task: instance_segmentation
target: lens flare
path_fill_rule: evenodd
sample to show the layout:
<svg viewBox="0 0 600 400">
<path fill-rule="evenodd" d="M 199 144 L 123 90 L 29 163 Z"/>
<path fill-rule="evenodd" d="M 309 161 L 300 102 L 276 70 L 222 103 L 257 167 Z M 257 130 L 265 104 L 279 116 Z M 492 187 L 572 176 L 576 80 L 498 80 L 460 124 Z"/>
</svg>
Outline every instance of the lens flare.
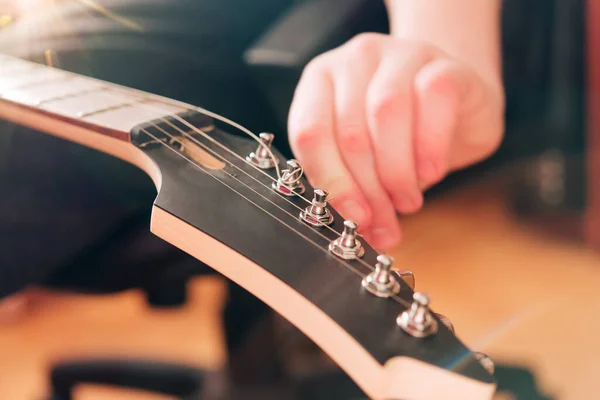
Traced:
<svg viewBox="0 0 600 400">
<path fill-rule="evenodd" d="M 81 3 L 85 5 L 108 18 L 123 25 L 135 30 L 141 31 L 143 29 L 138 24 L 131 20 L 122 16 L 116 14 L 107 9 L 93 0 L 77 0 Z"/>
</svg>

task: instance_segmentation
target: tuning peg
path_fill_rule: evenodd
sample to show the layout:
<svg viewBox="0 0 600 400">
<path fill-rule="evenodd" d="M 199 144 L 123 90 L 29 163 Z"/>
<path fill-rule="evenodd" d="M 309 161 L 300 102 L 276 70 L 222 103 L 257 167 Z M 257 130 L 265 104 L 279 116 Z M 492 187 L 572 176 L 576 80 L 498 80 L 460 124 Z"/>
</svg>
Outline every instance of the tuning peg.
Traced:
<svg viewBox="0 0 600 400">
<path fill-rule="evenodd" d="M 453 333 L 455 333 L 455 330 L 453 325 L 450 319 L 442 314 L 436 313 L 436 314 L 443 324 Z"/>
<path fill-rule="evenodd" d="M 313 226 L 322 226 L 331 224 L 334 218 L 333 216 L 327 207 L 328 203 L 328 192 L 323 189 L 315 189 L 313 199 L 310 205 L 300 212 L 300 218 L 305 222 Z"/>
<path fill-rule="evenodd" d="M 259 168 L 264 169 L 269 169 L 274 167 L 279 161 L 275 155 L 275 159 L 273 159 L 267 150 L 268 147 L 270 150 L 274 137 L 274 135 L 270 133 L 260 133 L 259 138 L 262 143 L 263 144 L 259 144 L 255 152 L 251 152 L 246 158 L 247 161 Z"/>
<path fill-rule="evenodd" d="M 290 196 L 300 195 L 304 193 L 305 188 L 301 181 L 303 173 L 303 168 L 297 160 L 292 159 L 287 161 L 288 168 L 282 171 L 281 176 L 276 182 L 273 182 L 273 188 L 283 195 Z"/>
<path fill-rule="evenodd" d="M 358 224 L 355 222 L 347 219 L 344 223 L 344 229 L 340 237 L 331 242 L 329 246 L 329 250 L 338 257 L 348 260 L 359 258 L 363 256 L 365 250 L 361 243 L 357 238 L 357 234 Z"/>
<path fill-rule="evenodd" d="M 382 254 L 377 257 L 377 263 L 374 271 L 367 275 L 362 282 L 362 286 L 371 293 L 379 297 L 389 297 L 396 294 L 400 291 L 400 284 L 391 269 L 394 261 L 393 257 Z"/>
<path fill-rule="evenodd" d="M 477 359 L 490 375 L 493 375 L 495 372 L 495 367 L 494 363 L 491 358 L 487 355 L 483 353 L 479 352 L 475 352 L 474 355 L 476 359 Z"/>
<path fill-rule="evenodd" d="M 429 307 L 430 300 L 428 295 L 416 291 L 413 296 L 413 302 L 408 310 L 406 310 L 399 315 L 396 322 L 405 332 L 414 337 L 419 338 L 423 338 L 437 333 L 438 329 L 438 325 L 436 320 L 433 317 Z"/>
</svg>

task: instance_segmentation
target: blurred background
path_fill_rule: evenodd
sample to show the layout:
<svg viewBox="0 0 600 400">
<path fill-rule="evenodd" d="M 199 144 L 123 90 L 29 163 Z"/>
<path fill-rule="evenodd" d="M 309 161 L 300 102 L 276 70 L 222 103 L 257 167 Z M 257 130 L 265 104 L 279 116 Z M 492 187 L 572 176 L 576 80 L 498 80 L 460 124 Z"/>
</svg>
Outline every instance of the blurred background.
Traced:
<svg viewBox="0 0 600 400">
<path fill-rule="evenodd" d="M 593 166 L 595 136 L 592 116 L 594 89 L 592 43 L 592 8 L 582 0 L 504 0 L 502 17 L 503 65 L 507 99 L 505 140 L 497 153 L 487 161 L 452 176 L 428 192 L 424 211 L 403 221 L 407 239 L 394 253 L 397 260 L 416 274 L 418 287 L 431 292 L 438 309 L 453 320 L 458 334 L 468 345 L 488 352 L 496 362 L 501 399 L 593 399 L 600 394 L 593 381 L 600 371 L 599 324 L 593 316 L 600 304 L 595 295 L 600 280 L 599 209 L 594 193 L 600 174 Z M 121 225 L 109 228 L 100 241 L 90 239 L 80 256 L 67 262 L 40 260 L 19 293 L 4 296 L 0 311 L 0 399 L 51 399 L 67 399 L 72 386 L 77 399 L 139 399 L 184 398 L 194 392 L 208 399 L 357 399 L 366 397 L 312 343 L 247 292 L 173 250 L 169 258 L 133 263 L 137 233 L 146 229 L 154 192 L 151 181 L 133 167 L 101 159 L 84 172 L 70 170 L 64 196 L 104 186 L 106 171 L 118 171 L 124 182 L 138 181 L 137 199 L 115 199 L 128 210 Z M 276 132 L 275 146 L 291 155 L 285 139 L 287 112 L 302 69 L 313 58 L 364 31 L 388 32 L 388 22 L 382 0 L 0 0 L 0 52 L 206 107 L 256 131 Z M 45 139 L 52 149 L 56 139 L 42 138 L 35 132 L 3 123 L 0 130 L 18 132 L 24 144 Z M 74 148 L 66 151 L 81 160 L 89 153 Z M 161 387 L 177 387 L 164 396 L 150 393 Z M 129 210 L 138 203 L 148 204 L 143 210 Z M 168 253 L 168 244 L 155 244 Z M 49 240 L 43 235 L 32 240 Z"/>
</svg>

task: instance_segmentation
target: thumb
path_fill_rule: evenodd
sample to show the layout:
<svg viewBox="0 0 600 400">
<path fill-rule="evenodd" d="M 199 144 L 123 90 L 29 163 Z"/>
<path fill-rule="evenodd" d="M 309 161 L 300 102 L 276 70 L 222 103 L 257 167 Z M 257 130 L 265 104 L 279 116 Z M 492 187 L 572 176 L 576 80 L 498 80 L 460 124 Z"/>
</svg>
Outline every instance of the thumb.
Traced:
<svg viewBox="0 0 600 400">
<path fill-rule="evenodd" d="M 422 186 L 428 186 L 442 179 L 449 171 L 467 166 L 483 159 L 491 154 L 498 146 L 502 137 L 503 128 L 503 100 L 501 92 L 485 81 L 473 70 L 467 66 L 454 60 L 444 58 L 433 61 L 422 68 L 415 78 L 415 92 L 417 103 L 417 123 L 415 131 L 415 150 L 417 169 Z"/>
</svg>

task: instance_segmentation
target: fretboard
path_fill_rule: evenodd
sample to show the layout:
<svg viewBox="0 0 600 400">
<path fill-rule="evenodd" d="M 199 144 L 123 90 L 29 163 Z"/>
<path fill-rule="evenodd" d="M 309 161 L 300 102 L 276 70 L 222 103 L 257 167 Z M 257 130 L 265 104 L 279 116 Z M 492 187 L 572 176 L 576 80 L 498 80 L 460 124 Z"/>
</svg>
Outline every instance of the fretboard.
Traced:
<svg viewBox="0 0 600 400">
<path fill-rule="evenodd" d="M 97 128 L 98 133 L 108 131 L 121 133 L 120 137 L 127 137 L 133 127 L 146 122 L 185 111 L 185 105 L 164 98 L 95 79 L 0 54 L 0 106 L 3 102 L 37 111 L 56 118 Z"/>
</svg>

